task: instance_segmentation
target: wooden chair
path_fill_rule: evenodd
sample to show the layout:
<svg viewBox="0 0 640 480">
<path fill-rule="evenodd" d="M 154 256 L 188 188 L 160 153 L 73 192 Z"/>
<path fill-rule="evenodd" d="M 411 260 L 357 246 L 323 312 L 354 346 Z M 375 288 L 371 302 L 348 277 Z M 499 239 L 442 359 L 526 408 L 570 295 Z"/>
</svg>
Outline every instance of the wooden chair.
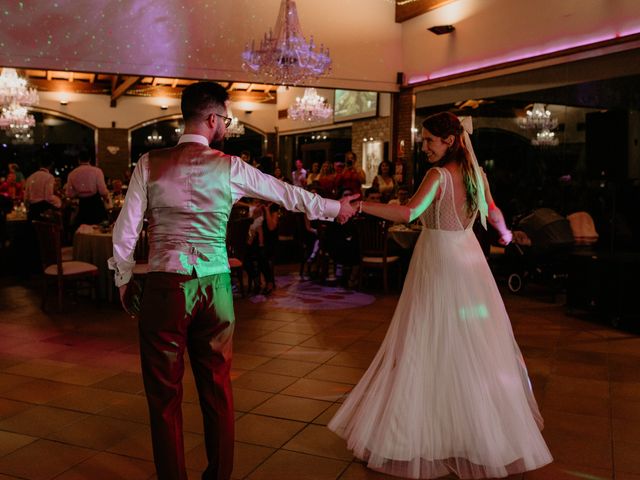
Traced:
<svg viewBox="0 0 640 480">
<path fill-rule="evenodd" d="M 63 261 L 61 242 L 62 234 L 62 228 L 58 222 L 34 221 L 32 223 L 36 232 L 43 269 L 43 295 L 41 307 L 45 311 L 49 282 L 55 281 L 57 286 L 58 310 L 61 311 L 63 306 L 63 298 L 65 283 L 72 282 L 76 285 L 81 281 L 88 281 L 91 286 L 93 297 L 95 297 L 98 275 L 98 267 L 90 263 L 77 261 Z"/>
<path fill-rule="evenodd" d="M 399 270 L 400 260 L 400 256 L 388 255 L 388 229 L 391 223 L 385 220 L 366 215 L 352 219 L 356 224 L 356 228 L 360 250 L 359 288 L 362 288 L 364 275 L 366 270 L 380 270 L 382 273 L 384 293 L 389 293 L 388 282 L 389 271 L 391 267 L 395 267 L 398 272 L 398 278 L 400 281 L 400 274 Z"/>
<path fill-rule="evenodd" d="M 239 218 L 228 222 L 227 227 L 226 242 L 229 266 L 231 273 L 231 279 L 237 281 L 238 288 L 242 297 L 245 297 L 243 278 L 244 265 L 243 260 L 244 260 L 247 247 L 247 238 L 250 226 L 253 220 L 250 218 Z"/>
</svg>

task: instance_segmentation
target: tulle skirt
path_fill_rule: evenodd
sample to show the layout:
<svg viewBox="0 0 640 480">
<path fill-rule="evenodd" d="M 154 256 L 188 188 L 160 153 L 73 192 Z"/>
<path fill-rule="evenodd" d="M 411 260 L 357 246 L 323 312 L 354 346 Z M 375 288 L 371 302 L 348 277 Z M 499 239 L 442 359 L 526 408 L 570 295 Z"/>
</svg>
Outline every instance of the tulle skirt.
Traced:
<svg viewBox="0 0 640 480">
<path fill-rule="evenodd" d="M 453 473 L 462 478 L 500 477 L 538 468 L 553 460 L 540 432 L 543 422 L 533 395 L 522 355 L 516 343 L 505 307 L 482 251 L 472 231 L 424 230 L 416 245 L 403 290 L 385 338 L 372 363 L 327 427 L 347 440 L 348 447 L 372 469 L 393 475 L 410 478 L 435 478 Z"/>
</svg>

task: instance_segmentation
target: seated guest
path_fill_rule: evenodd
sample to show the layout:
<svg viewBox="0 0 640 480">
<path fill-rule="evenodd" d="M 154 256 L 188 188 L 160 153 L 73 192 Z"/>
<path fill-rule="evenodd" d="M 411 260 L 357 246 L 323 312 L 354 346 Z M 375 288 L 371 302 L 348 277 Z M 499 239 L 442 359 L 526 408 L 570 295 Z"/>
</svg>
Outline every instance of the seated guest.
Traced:
<svg viewBox="0 0 640 480">
<path fill-rule="evenodd" d="M 7 197 L 12 200 L 14 204 L 18 204 L 23 201 L 23 188 L 21 183 L 17 181 L 17 177 L 16 173 L 10 171 L 7 176 L 6 180 L 0 184 L 0 195 Z"/>
<path fill-rule="evenodd" d="M 410 193 L 408 187 L 404 186 L 399 186 L 397 192 L 397 197 L 393 198 L 388 202 L 389 204 L 406 205 L 410 198 Z"/>
<path fill-rule="evenodd" d="M 378 168 L 378 175 L 373 179 L 372 188 L 374 188 L 381 194 L 383 203 L 389 202 L 387 201 L 394 196 L 397 187 L 395 179 L 391 174 L 391 162 L 384 160 L 380 164 Z"/>
<path fill-rule="evenodd" d="M 75 228 L 81 224 L 98 224 L 108 219 L 107 211 L 104 204 L 103 199 L 107 200 L 109 195 L 106 185 L 103 172 L 100 168 L 90 165 L 90 157 L 87 150 L 83 149 L 78 154 L 78 160 L 79 166 L 70 173 L 67 180 L 66 193 L 69 198 L 79 197 L 79 209 L 75 224 Z"/>
<path fill-rule="evenodd" d="M 365 196 L 366 201 L 374 202 L 377 203 L 381 203 L 382 201 L 382 197 L 381 193 L 377 190 L 377 188 L 372 187 L 366 191 Z"/>
</svg>

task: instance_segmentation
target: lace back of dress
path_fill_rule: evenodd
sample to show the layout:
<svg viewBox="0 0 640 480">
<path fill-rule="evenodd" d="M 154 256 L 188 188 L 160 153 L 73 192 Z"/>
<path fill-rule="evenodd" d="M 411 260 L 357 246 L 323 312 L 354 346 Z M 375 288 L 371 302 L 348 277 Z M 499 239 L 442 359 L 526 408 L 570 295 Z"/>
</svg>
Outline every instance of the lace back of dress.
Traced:
<svg viewBox="0 0 640 480">
<path fill-rule="evenodd" d="M 453 230 L 464 230 L 464 227 L 457 216 L 454 197 L 453 182 L 450 174 L 446 173 L 444 168 L 435 167 L 440 176 L 440 195 L 426 210 L 422 216 L 423 223 L 426 228 L 431 229 L 452 231 Z"/>
</svg>

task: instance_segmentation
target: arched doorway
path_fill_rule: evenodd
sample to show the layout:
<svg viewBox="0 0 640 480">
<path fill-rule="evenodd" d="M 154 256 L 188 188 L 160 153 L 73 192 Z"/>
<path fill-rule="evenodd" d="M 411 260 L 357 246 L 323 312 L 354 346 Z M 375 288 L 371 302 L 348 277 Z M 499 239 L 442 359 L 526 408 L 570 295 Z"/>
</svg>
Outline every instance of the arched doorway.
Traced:
<svg viewBox="0 0 640 480">
<path fill-rule="evenodd" d="M 132 128 L 130 133 L 131 145 L 131 163 L 133 168 L 140 157 L 145 153 L 153 149 L 170 147 L 176 145 L 184 129 L 184 124 L 180 115 L 175 117 L 154 120 Z M 221 144 L 211 146 L 221 150 L 228 154 L 239 156 L 242 151 L 248 150 L 253 158 L 261 157 L 266 136 L 262 133 L 245 124 L 245 132 L 242 136 L 226 138 Z"/>
<path fill-rule="evenodd" d="M 64 182 L 68 173 L 75 167 L 75 154 L 80 148 L 85 149 L 95 158 L 96 130 L 91 126 L 76 119 L 68 117 L 53 111 L 36 111 L 29 112 L 34 116 L 36 123 L 26 135 L 17 136 L 8 130 L 0 130 L 0 175 L 4 176 L 7 172 L 9 163 L 16 163 L 25 177 L 29 175 L 38 169 L 40 159 L 44 157 L 54 161 L 54 175 L 61 177 Z"/>
</svg>

